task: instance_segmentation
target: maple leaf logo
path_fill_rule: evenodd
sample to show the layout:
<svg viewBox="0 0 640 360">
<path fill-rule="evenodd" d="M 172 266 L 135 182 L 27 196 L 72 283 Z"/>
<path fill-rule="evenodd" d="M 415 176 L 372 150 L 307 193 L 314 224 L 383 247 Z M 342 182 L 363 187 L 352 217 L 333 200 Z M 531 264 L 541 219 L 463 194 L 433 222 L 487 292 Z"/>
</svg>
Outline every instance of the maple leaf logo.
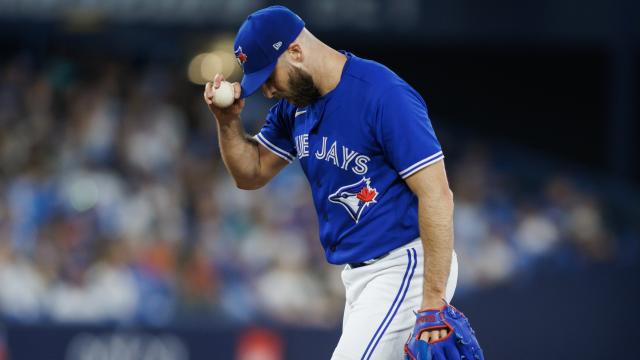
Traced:
<svg viewBox="0 0 640 360">
<path fill-rule="evenodd" d="M 360 191 L 356 196 L 357 198 L 365 203 L 367 203 L 373 201 L 377 194 L 376 190 L 368 187 L 363 187 Z"/>
</svg>

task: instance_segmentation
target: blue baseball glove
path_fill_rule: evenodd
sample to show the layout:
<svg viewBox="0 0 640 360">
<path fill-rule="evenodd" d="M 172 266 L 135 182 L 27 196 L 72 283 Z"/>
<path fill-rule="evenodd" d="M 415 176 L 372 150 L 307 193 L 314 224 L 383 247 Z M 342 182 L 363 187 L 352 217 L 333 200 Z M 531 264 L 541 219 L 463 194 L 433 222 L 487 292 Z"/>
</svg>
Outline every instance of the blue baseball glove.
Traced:
<svg viewBox="0 0 640 360">
<path fill-rule="evenodd" d="M 483 354 L 475 335 L 475 333 L 465 315 L 451 305 L 448 304 L 439 309 L 432 309 L 423 311 L 416 313 L 416 323 L 413 331 L 405 346 L 405 360 L 484 360 Z M 437 329 L 444 329 L 448 329 L 448 333 L 446 337 L 429 343 L 419 339 L 423 332 Z"/>
</svg>

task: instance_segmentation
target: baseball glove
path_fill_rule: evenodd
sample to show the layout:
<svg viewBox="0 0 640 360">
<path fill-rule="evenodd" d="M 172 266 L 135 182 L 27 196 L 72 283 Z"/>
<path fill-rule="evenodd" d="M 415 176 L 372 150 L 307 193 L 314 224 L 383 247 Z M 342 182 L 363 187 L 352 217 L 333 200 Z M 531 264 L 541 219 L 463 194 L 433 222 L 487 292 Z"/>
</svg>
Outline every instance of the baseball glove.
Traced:
<svg viewBox="0 0 640 360">
<path fill-rule="evenodd" d="M 483 354 L 475 335 L 475 333 L 465 315 L 451 305 L 448 304 L 439 309 L 432 309 L 421 311 L 416 314 L 416 323 L 413 331 L 405 346 L 405 360 L 484 360 Z M 448 332 L 447 337 L 428 343 L 419 339 L 424 331 L 447 328 Z"/>
</svg>

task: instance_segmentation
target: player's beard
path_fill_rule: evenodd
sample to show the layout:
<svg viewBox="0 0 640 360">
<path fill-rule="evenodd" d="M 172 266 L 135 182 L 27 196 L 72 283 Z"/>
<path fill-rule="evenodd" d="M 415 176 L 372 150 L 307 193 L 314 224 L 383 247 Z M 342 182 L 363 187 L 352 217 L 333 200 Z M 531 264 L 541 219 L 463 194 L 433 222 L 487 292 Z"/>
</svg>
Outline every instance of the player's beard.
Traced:
<svg viewBox="0 0 640 360">
<path fill-rule="evenodd" d="M 300 108 L 305 107 L 317 101 L 321 96 L 320 92 L 314 83 L 311 75 L 303 70 L 295 67 L 292 67 L 289 71 L 288 85 L 290 90 L 285 96 L 288 101 Z"/>
</svg>

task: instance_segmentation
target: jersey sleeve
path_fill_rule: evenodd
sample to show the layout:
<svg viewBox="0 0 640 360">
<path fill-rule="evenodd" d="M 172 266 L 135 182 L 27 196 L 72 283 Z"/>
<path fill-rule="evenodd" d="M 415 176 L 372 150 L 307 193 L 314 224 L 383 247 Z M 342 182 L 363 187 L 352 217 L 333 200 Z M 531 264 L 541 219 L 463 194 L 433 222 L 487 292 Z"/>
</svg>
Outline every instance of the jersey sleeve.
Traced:
<svg viewBox="0 0 640 360">
<path fill-rule="evenodd" d="M 381 144 L 385 157 L 401 177 L 405 179 L 420 170 L 444 158 L 440 143 L 437 138 L 428 115 L 426 104 L 422 98 L 413 88 L 406 84 L 393 86 L 381 96 L 378 111 L 377 137 Z"/>
<path fill-rule="evenodd" d="M 287 120 L 288 118 L 286 108 L 286 104 L 280 101 L 270 109 L 267 115 L 265 123 L 260 132 L 253 137 L 266 148 L 279 157 L 290 163 L 296 158 L 296 150 L 291 133 L 291 127 Z"/>
</svg>

